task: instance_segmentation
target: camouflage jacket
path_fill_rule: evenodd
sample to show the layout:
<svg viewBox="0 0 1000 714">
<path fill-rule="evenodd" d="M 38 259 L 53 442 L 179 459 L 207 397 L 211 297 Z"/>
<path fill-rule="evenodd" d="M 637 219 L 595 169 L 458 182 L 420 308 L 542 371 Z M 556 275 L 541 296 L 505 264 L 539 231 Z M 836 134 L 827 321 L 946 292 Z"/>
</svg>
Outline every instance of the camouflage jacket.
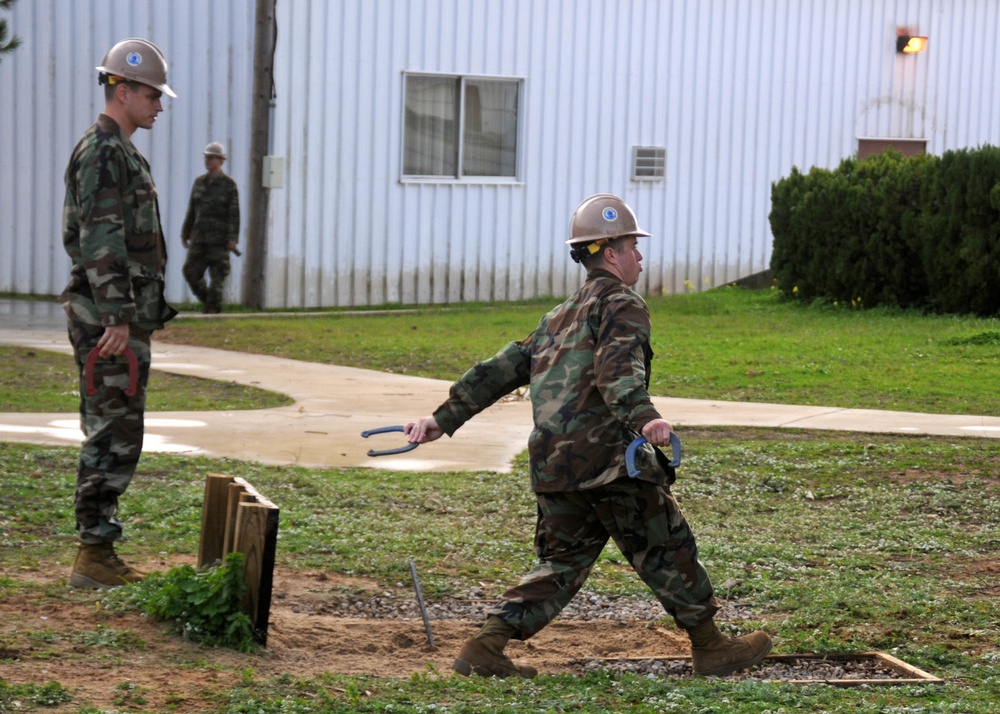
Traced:
<svg viewBox="0 0 1000 714">
<path fill-rule="evenodd" d="M 448 398 L 433 414 L 439 425 L 450 437 L 464 422 L 516 388 L 529 384 L 535 424 L 529 440 L 532 489 L 538 493 L 576 491 L 604 485 L 627 475 L 624 453 L 627 445 L 647 423 L 660 417 L 650 399 L 648 388 L 652 356 L 649 312 L 644 300 L 610 272 L 594 271 L 575 294 L 543 317 L 534 331 L 520 342 L 511 342 L 493 357 L 474 366 L 453 385 Z M 672 476 L 657 464 L 652 447 L 647 445 L 637 454 L 642 480 L 667 483 Z"/>
<path fill-rule="evenodd" d="M 133 323 L 146 330 L 158 329 L 177 313 L 164 300 L 164 272 L 167 255 L 161 225 L 156 191 L 148 164 L 114 120 L 102 113 L 75 147 L 65 173 L 66 190 L 63 214 L 63 244 L 72 262 L 71 279 L 60 298 L 67 306 L 71 318 L 89 324 L 106 326 Z"/>
<path fill-rule="evenodd" d="M 223 247 L 230 242 L 237 242 L 239 237 L 240 217 L 238 191 L 235 180 L 224 174 L 212 179 L 207 173 L 196 178 L 192 188 L 186 216 L 182 228 L 182 239 Z"/>
</svg>

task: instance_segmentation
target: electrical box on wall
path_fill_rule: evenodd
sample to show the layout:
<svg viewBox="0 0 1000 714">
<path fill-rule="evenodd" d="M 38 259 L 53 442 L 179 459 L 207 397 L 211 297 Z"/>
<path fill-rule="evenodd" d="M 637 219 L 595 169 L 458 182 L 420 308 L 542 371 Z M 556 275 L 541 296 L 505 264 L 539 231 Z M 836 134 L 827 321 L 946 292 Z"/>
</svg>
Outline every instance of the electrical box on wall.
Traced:
<svg viewBox="0 0 1000 714">
<path fill-rule="evenodd" d="M 264 156 L 262 162 L 262 186 L 265 188 L 282 188 L 283 184 L 284 166 L 284 156 Z"/>
</svg>

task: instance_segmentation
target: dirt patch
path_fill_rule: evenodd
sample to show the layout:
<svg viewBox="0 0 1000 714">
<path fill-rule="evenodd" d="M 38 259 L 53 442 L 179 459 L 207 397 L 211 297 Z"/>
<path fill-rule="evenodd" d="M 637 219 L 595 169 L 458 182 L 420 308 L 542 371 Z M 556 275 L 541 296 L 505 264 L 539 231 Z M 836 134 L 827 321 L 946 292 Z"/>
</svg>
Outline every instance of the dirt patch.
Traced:
<svg viewBox="0 0 1000 714">
<path fill-rule="evenodd" d="M 943 472 L 913 469 L 909 469 L 896 473 L 887 473 L 888 477 L 900 483 L 926 483 L 963 485 L 974 480 L 982 483 L 986 488 L 993 489 L 1000 487 L 1000 478 L 991 473 L 977 472 L 970 473 L 950 472 Z"/>
<path fill-rule="evenodd" d="M 322 597 L 322 592 L 371 589 L 371 582 L 325 576 L 319 591 L 316 574 L 276 574 L 267 649 L 249 656 L 228 650 L 208 648 L 183 640 L 166 625 L 136 614 L 113 613 L 101 608 L 99 594 L 64 595 L 57 582 L 48 583 L 47 594 L 14 595 L 0 600 L 0 679 L 10 683 L 59 682 L 73 694 L 74 701 L 45 711 L 78 711 L 83 705 L 107 710 L 137 708 L 147 711 L 198 712 L 216 707 L 218 699 L 250 675 L 257 682 L 286 674 L 296 678 L 328 673 L 404 678 L 415 673 L 432 673 L 452 677 L 451 663 L 462 642 L 478 628 L 479 621 L 431 620 L 436 648 L 430 648 L 421 618 L 402 620 L 342 617 L 316 613 L 314 607 L 302 607 L 303 601 Z M 687 641 L 682 632 L 645 622 L 588 621 L 582 622 L 558 621 L 528 642 L 512 642 L 507 650 L 514 659 L 529 662 L 545 674 L 579 673 L 578 660 L 623 657 L 652 658 L 687 654 Z"/>
</svg>

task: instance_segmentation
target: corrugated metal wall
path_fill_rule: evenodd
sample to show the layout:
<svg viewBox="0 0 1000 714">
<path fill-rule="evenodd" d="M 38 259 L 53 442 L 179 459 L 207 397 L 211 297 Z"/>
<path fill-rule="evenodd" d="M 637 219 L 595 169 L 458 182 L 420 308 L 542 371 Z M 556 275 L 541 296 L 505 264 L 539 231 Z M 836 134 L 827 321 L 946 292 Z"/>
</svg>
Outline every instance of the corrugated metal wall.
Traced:
<svg viewBox="0 0 1000 714">
<path fill-rule="evenodd" d="M 640 288 L 653 294 L 714 286 L 767 268 L 770 260 L 770 185 L 793 167 L 832 166 L 857 151 L 858 137 L 924 137 L 930 152 L 1000 141 L 1000 115 L 993 49 L 1000 34 L 1000 3 L 984 0 L 710 0 L 699 2 L 655 0 L 433 0 L 312 3 L 278 2 L 277 105 L 273 130 L 275 152 L 286 157 L 286 188 L 272 192 L 273 223 L 269 303 L 275 305 L 335 305 L 496 300 L 569 292 L 582 277 L 561 245 L 573 207 L 588 194 L 606 190 L 624 195 L 656 238 L 642 244 L 646 267 Z M 516 184 L 400 181 L 403 74 L 409 71 L 524 78 L 521 181 Z M 636 145 L 666 147 L 667 180 L 657 183 L 630 182 L 630 150 Z M 895 37 L 900 26 L 930 37 L 929 50 L 915 57 L 895 54 Z"/>
<path fill-rule="evenodd" d="M 832 166 L 857 151 L 858 137 L 919 137 L 933 153 L 1000 141 L 1000 94 L 993 56 L 1000 37 L 1000 3 L 988 0 L 278 0 L 272 152 L 285 160 L 284 186 L 270 191 L 268 305 L 317 306 L 500 300 L 569 292 L 582 278 L 562 244 L 573 207 L 590 192 L 609 191 L 623 195 L 655 238 L 642 243 L 646 269 L 639 288 L 650 293 L 703 289 L 767 268 L 770 258 L 770 185 L 796 167 Z M 161 191 L 172 248 L 171 295 L 183 291 L 177 237 L 191 179 L 200 169 L 199 149 L 210 137 L 248 148 L 253 2 L 74 2 L 21 0 L 9 16 L 14 31 L 47 47 L 40 56 L 26 46 L 0 63 L 0 262 L 0 290 L 59 292 L 66 271 L 58 240 L 61 173 L 73 143 L 98 110 L 92 66 L 114 38 L 131 33 L 149 35 L 172 57 L 172 83 L 180 95 L 143 144 Z M 519 181 L 401 181 L 403 76 L 408 71 L 523 79 Z M 630 181 L 632 146 L 666 147 L 666 179 L 659 183 Z M 895 54 L 895 36 L 901 26 L 930 37 L 927 51 L 914 57 Z M 231 167 L 244 188 L 246 160 L 238 153 Z M 33 67 L 49 67 L 50 85 L 34 82 Z M 108 21 L 98 23 L 80 9 L 95 6 Z M 76 71 L 66 74 L 66 52 Z"/>
<path fill-rule="evenodd" d="M 22 38 L 22 47 L 0 59 L 0 292 L 47 295 L 60 293 L 68 280 L 70 264 L 61 243 L 61 214 L 64 195 L 63 174 L 74 145 L 103 109 L 103 95 L 94 69 L 115 42 L 133 36 L 148 38 L 162 49 L 169 63 L 168 82 L 179 97 L 163 99 L 164 110 L 151 131 L 138 130 L 131 139 L 149 161 L 160 198 L 160 210 L 168 245 L 168 297 L 172 300 L 188 299 L 190 294 L 181 274 L 184 251 L 179 239 L 193 178 L 205 172 L 201 150 L 212 139 L 224 142 L 231 156 L 224 166 L 242 188 L 248 184 L 254 0 L 171 0 L 167 2 L 128 0 L 19 0 L 6 16 L 10 31 Z M 239 260 L 227 288 L 229 299 L 237 300 L 239 292 Z"/>
</svg>

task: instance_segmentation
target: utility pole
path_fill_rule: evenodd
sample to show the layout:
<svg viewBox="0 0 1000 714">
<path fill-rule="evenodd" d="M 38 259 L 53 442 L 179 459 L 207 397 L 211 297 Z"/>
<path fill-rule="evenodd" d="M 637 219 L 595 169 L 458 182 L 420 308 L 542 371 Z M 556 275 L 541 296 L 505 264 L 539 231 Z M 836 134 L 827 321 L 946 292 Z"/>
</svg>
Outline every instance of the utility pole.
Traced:
<svg viewBox="0 0 1000 714">
<path fill-rule="evenodd" d="M 264 308 L 266 300 L 267 228 L 270 189 L 264 186 L 264 157 L 269 154 L 270 134 L 270 112 L 273 95 L 273 62 L 276 38 L 275 0 L 256 0 L 251 126 L 249 208 L 247 246 L 242 285 L 242 305 L 258 310 Z"/>
</svg>

